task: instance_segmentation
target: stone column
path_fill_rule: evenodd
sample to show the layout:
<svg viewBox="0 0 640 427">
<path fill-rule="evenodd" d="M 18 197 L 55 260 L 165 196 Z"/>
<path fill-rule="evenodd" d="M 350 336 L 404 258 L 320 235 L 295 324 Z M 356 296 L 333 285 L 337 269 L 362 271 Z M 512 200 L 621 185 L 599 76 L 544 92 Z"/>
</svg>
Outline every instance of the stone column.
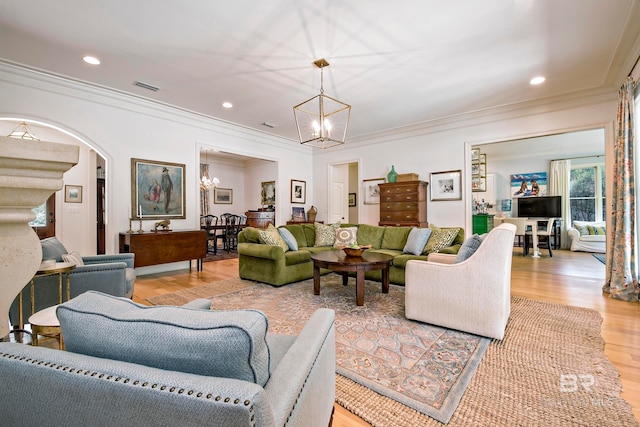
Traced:
<svg viewBox="0 0 640 427">
<path fill-rule="evenodd" d="M 11 304 L 18 294 L 31 279 L 36 272 L 42 260 L 42 252 L 39 239 L 35 232 L 28 224 L 35 218 L 32 209 L 44 203 L 51 194 L 63 187 L 63 173 L 78 163 L 79 147 L 73 145 L 0 137 L 0 341 L 7 338 L 9 331 L 8 315 Z"/>
</svg>

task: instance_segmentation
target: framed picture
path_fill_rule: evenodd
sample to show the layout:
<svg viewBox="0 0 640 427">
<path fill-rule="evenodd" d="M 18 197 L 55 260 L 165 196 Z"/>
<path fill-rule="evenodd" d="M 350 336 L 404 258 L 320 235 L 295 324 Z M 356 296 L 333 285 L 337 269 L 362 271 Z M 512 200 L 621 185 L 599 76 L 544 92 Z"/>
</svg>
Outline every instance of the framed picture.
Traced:
<svg viewBox="0 0 640 427">
<path fill-rule="evenodd" d="M 306 220 L 306 215 L 303 207 L 292 207 L 292 220 L 298 222 L 305 222 Z"/>
<path fill-rule="evenodd" d="M 181 164 L 131 158 L 131 218 L 141 219 L 145 218 L 152 219 L 161 218 L 168 219 L 172 218 L 179 219 L 186 219 L 185 204 L 185 165 Z"/>
<path fill-rule="evenodd" d="M 385 183 L 385 178 L 376 178 L 374 179 L 369 179 L 363 180 L 363 184 L 364 204 L 380 204 L 380 193 L 379 184 Z"/>
<path fill-rule="evenodd" d="M 214 201 L 213 199 L 214 204 L 233 204 L 233 190 L 231 189 L 214 187 Z"/>
<path fill-rule="evenodd" d="M 348 193 L 348 206 L 351 207 L 355 207 L 357 198 L 356 193 Z"/>
<path fill-rule="evenodd" d="M 303 204 L 306 203 L 306 182 L 298 180 L 291 180 L 291 203 Z"/>
<path fill-rule="evenodd" d="M 66 203 L 82 203 L 82 186 L 74 185 L 65 185 L 64 196 L 65 194 L 64 201 Z"/>
<path fill-rule="evenodd" d="M 271 181 L 267 182 L 261 182 L 261 205 L 265 206 L 268 205 L 275 205 L 276 192 L 275 189 L 275 181 Z"/>
<path fill-rule="evenodd" d="M 461 185 L 461 170 L 453 170 L 451 171 L 446 171 L 434 173 L 431 173 L 431 200 L 435 201 L 462 200 Z"/>
<path fill-rule="evenodd" d="M 472 179 L 471 183 L 472 191 L 475 192 L 485 192 L 486 190 L 486 178 L 483 176 L 473 176 Z"/>
<path fill-rule="evenodd" d="M 475 148 L 471 149 L 471 160 L 474 161 L 478 161 L 480 158 L 480 149 L 478 148 Z"/>
</svg>

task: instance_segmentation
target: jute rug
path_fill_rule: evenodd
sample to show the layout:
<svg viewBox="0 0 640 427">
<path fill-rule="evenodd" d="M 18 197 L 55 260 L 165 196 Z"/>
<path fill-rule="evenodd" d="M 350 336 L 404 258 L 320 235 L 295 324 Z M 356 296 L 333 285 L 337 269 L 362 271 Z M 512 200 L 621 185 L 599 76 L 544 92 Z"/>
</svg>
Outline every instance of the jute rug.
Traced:
<svg viewBox="0 0 640 427">
<path fill-rule="evenodd" d="M 511 315 L 505 338 L 501 341 L 492 341 L 450 419 L 448 426 L 519 426 L 524 425 L 559 426 L 637 426 L 629 404 L 619 397 L 621 388 L 617 371 L 603 353 L 604 342 L 600 335 L 601 316 L 593 310 L 534 301 L 513 296 Z M 314 298 L 318 307 L 332 305 L 330 288 L 341 280 L 335 274 L 322 277 L 321 297 L 313 296 L 311 280 L 278 288 L 238 279 L 232 279 L 148 299 L 151 304 L 182 304 L 198 297 L 212 298 L 212 308 L 232 308 L 253 306 L 252 296 L 269 293 L 275 296 L 287 288 L 300 287 L 299 299 L 304 299 L 306 294 Z M 374 426 L 441 426 L 441 422 L 337 373 L 336 402 Z M 367 324 L 367 305 L 379 297 L 403 297 L 397 302 L 403 314 L 404 288 L 392 285 L 389 296 L 380 294 L 380 283 L 367 283 L 364 311 L 360 318 L 363 326 Z M 270 329 L 282 333 L 295 333 L 303 326 L 304 320 L 297 325 L 279 321 L 270 317 Z M 349 294 L 350 310 L 356 314 L 360 308 L 355 305 L 355 292 L 351 286 L 345 288 Z M 295 313 L 304 310 L 295 300 L 287 300 L 284 304 L 287 311 Z M 435 373 L 447 378 L 447 374 L 436 369 Z M 277 305 L 278 298 L 273 297 L 273 305 Z M 398 365 L 407 361 L 397 360 Z M 336 330 L 341 326 L 337 320 Z"/>
</svg>

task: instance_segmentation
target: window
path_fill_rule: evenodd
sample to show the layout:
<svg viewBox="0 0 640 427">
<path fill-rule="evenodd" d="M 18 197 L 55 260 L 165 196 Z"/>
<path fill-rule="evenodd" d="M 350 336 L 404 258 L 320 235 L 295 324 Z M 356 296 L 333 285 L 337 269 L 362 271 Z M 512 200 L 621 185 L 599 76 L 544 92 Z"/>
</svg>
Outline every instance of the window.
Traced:
<svg viewBox="0 0 640 427">
<path fill-rule="evenodd" d="M 605 187 L 605 182 L 604 165 L 582 165 L 578 166 L 574 166 L 571 171 L 570 194 L 571 216 L 571 220 L 586 221 L 602 221 L 606 218 Z"/>
</svg>

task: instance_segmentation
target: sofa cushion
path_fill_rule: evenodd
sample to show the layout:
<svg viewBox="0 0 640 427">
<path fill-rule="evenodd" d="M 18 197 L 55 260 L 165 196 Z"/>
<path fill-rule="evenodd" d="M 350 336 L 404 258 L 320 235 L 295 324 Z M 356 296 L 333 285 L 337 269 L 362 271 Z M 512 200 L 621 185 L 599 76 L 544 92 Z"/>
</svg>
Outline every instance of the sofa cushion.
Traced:
<svg viewBox="0 0 640 427">
<path fill-rule="evenodd" d="M 432 225 L 430 225 L 432 232 L 426 244 L 424 249 L 423 254 L 428 254 L 434 252 L 438 252 L 442 249 L 449 246 L 453 243 L 457 236 L 461 228 L 442 228 Z"/>
<path fill-rule="evenodd" d="M 207 376 L 233 378 L 265 385 L 270 375 L 270 357 L 266 337 L 269 322 L 264 314 L 256 310 L 212 311 L 170 306 L 143 306 L 125 298 L 119 298 L 93 291 L 88 291 L 59 306 L 57 311 L 67 351 L 103 358 L 125 361 L 172 371 L 184 372 Z"/>
<path fill-rule="evenodd" d="M 268 226 L 265 230 L 259 231 L 260 242 L 267 245 L 276 246 L 281 247 L 285 253 L 290 249 L 288 245 L 280 235 L 277 228 L 275 228 L 270 222 Z"/>
<path fill-rule="evenodd" d="M 306 241 L 306 245 L 302 245 L 300 240 L 298 240 L 300 246 L 298 247 L 303 246 L 311 247 L 315 245 L 315 228 L 314 224 L 302 224 L 302 230 L 304 234 Z M 295 232 L 294 235 L 295 237 Z"/>
<path fill-rule="evenodd" d="M 72 251 L 71 253 L 61 255 L 64 262 L 76 264 L 74 265 L 79 266 L 85 265 L 81 255 L 76 251 Z"/>
<path fill-rule="evenodd" d="M 42 260 L 49 259 L 53 259 L 57 262 L 62 262 L 63 260 L 62 255 L 69 253 L 67 250 L 56 237 L 52 237 L 41 240 L 42 254 Z"/>
<path fill-rule="evenodd" d="M 396 227 L 386 226 L 385 229 L 381 246 L 382 249 L 390 249 L 402 251 L 404 249 L 407 239 L 412 227 Z"/>
<path fill-rule="evenodd" d="M 481 236 L 477 234 L 473 234 L 462 244 L 458 253 L 455 259 L 455 263 L 461 262 L 467 259 L 474 254 L 481 244 L 486 234 L 484 234 Z"/>
<path fill-rule="evenodd" d="M 587 234 L 590 235 L 606 235 L 606 231 L 605 227 L 600 227 L 589 225 L 586 226 L 587 230 Z"/>
<path fill-rule="evenodd" d="M 288 251 L 285 255 L 285 265 L 287 266 L 300 264 L 312 261 L 311 260 L 311 252 L 304 250 L 299 250 L 295 251 Z"/>
<path fill-rule="evenodd" d="M 336 247 L 351 246 L 357 243 L 357 235 L 358 227 L 349 227 L 341 228 L 343 227 L 336 229 L 335 234 L 335 239 L 334 246 Z"/>
<path fill-rule="evenodd" d="M 315 240 L 314 247 L 329 246 L 333 246 L 335 241 L 335 234 L 336 230 L 340 227 L 340 223 L 338 223 L 327 225 L 315 222 L 314 224 L 315 230 Z"/>
<path fill-rule="evenodd" d="M 403 249 L 403 253 L 406 253 L 416 255 L 421 255 L 428 239 L 431 233 L 431 228 L 423 228 L 413 227 L 408 236 L 407 241 Z"/>
<path fill-rule="evenodd" d="M 385 231 L 385 227 L 381 226 L 375 226 L 364 224 L 358 225 L 357 240 L 358 244 L 363 245 L 371 245 L 371 248 L 376 249 L 381 248 L 383 236 Z"/>
<path fill-rule="evenodd" d="M 245 237 L 245 242 L 250 243 L 260 243 L 259 233 L 260 229 L 253 227 L 248 226 L 244 228 L 243 233 L 244 239 Z"/>
<path fill-rule="evenodd" d="M 604 232 L 606 229 L 606 221 L 573 221 L 573 227 L 579 232 L 581 236 L 588 235 L 590 234 L 589 227 L 602 227 Z M 598 235 L 595 233 L 590 233 L 593 235 Z M 605 234 L 607 233 L 602 233 Z"/>
<path fill-rule="evenodd" d="M 290 231 L 286 228 L 281 227 L 277 230 L 284 241 L 285 241 L 288 246 L 289 250 L 293 251 L 297 251 L 298 249 L 298 243 L 296 239 Z"/>
<path fill-rule="evenodd" d="M 303 225 L 299 224 L 292 224 L 290 225 L 283 225 L 278 228 L 281 229 L 287 229 L 293 236 L 296 240 L 298 248 L 302 247 L 309 246 L 306 234 Z"/>
</svg>

